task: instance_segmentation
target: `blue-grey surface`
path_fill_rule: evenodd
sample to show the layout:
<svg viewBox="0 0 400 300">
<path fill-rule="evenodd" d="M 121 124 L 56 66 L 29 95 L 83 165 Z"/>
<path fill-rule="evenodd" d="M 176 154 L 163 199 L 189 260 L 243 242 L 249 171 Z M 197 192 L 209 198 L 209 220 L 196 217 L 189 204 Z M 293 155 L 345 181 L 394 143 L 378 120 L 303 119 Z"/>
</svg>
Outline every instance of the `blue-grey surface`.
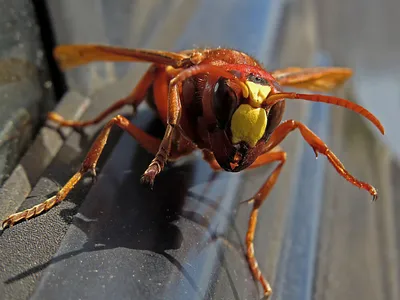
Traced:
<svg viewBox="0 0 400 300">
<path fill-rule="evenodd" d="M 313 296 L 313 288 L 315 275 L 314 270 L 318 248 L 318 230 L 320 222 L 320 216 L 324 194 L 323 186 L 321 183 L 326 166 L 326 162 L 316 161 L 315 154 L 306 146 L 301 150 L 301 156 L 299 159 L 299 167 L 296 171 L 296 181 L 291 185 L 292 193 L 297 196 L 291 199 L 290 208 L 288 212 L 285 236 L 290 237 L 284 240 L 278 266 L 278 272 L 275 287 L 278 291 L 281 299 L 311 299 Z M 314 132 L 321 137 L 327 137 L 328 135 L 330 117 L 328 107 L 322 107 L 314 103 L 311 108 L 309 120 L 307 125 L 315 127 Z M 305 187 L 313 187 L 312 189 Z"/>
<path fill-rule="evenodd" d="M 85 198 L 89 186 L 87 180 L 63 203 L 44 215 L 6 231 L 0 239 L 0 248 L 9 255 L 0 257 L 0 265 L 4 270 L 0 292 L 7 299 L 25 299 L 32 294 L 34 299 L 110 299 L 259 299 L 260 291 L 249 274 L 242 247 L 250 206 L 235 206 L 239 201 L 251 197 L 273 169 L 269 166 L 239 174 L 219 174 L 208 190 L 206 185 L 212 173 L 206 164 L 195 157 L 162 173 L 157 180 L 154 192 L 138 184 L 139 178 L 152 158 L 124 133 L 101 170 L 98 181 Z M 289 101 L 285 118 L 294 118 L 305 123 L 331 147 L 352 174 L 375 185 L 380 193 L 380 201 L 371 205 L 369 194 L 352 186 L 337 174 L 322 155 L 315 161 L 313 151 L 295 130 L 282 144 L 289 158 L 276 185 L 262 208 L 256 234 L 256 254 L 262 271 L 270 281 L 274 290 L 273 299 L 399 299 L 398 227 L 395 181 L 400 176 L 387 148 L 376 140 L 375 135 L 355 113 L 324 105 Z M 74 1 L 49 2 L 59 43 L 82 43 L 97 42 L 135 47 L 173 50 L 200 45 L 235 47 L 253 54 L 267 66 L 310 65 L 330 63 L 319 59 L 321 44 L 334 64 L 343 64 L 334 47 L 327 47 L 318 31 L 317 12 L 312 0 L 294 1 L 172 1 L 163 3 L 152 1 L 120 1 L 118 6 L 112 6 L 106 1 L 88 1 L 84 3 Z M 71 89 L 91 96 L 93 104 L 82 119 L 88 119 L 117 98 L 129 92 L 147 66 L 109 63 L 92 65 L 68 72 L 67 78 Z M 32 193 L 21 209 L 43 199 L 77 169 L 90 140 L 100 127 L 85 129 L 85 135 L 72 134 Z M 145 127 L 151 122 L 150 113 L 144 106 L 133 122 Z M 214 231 L 225 236 L 233 247 L 227 247 L 221 238 L 214 243 L 207 240 Z M 339 92 L 339 96 L 354 98 L 347 88 Z M 13 251 L 15 245 L 22 245 L 18 251 Z"/>
</svg>

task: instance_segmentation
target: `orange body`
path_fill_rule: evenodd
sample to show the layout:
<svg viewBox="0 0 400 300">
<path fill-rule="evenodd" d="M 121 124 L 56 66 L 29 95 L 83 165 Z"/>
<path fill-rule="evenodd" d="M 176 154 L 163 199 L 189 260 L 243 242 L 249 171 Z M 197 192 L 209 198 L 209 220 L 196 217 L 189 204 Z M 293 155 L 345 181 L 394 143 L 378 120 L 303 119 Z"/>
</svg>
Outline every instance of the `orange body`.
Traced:
<svg viewBox="0 0 400 300">
<path fill-rule="evenodd" d="M 180 119 L 180 125 L 187 138 L 183 138 L 181 134 L 177 134 L 175 138 L 175 144 L 179 144 L 180 148 L 176 150 L 182 154 L 191 152 L 199 148 L 204 149 L 209 149 L 210 145 L 204 120 L 200 118 L 203 116 L 198 112 L 203 108 L 210 107 L 213 90 L 218 77 L 211 74 L 200 74 L 189 78 L 184 81 L 179 91 L 182 105 L 182 113 Z M 176 69 L 169 66 L 160 65 L 158 66 L 154 65 L 155 71 L 154 81 L 148 92 L 153 94 L 150 98 L 160 119 L 167 125 L 168 109 L 168 90 L 170 81 L 183 69 Z M 248 65 L 252 66 L 261 67 L 259 63 L 247 54 L 235 50 L 219 49 L 204 49 L 206 50 L 195 49 L 197 50 L 184 51 L 180 53 L 187 53 L 192 51 L 196 51 L 200 56 L 207 55 L 207 59 L 203 60 L 199 65 L 203 64 L 205 65 L 210 64 L 218 66 L 232 64 Z"/>
<path fill-rule="evenodd" d="M 214 161 L 215 147 L 225 150 L 220 156 L 225 156 L 228 151 L 234 158 L 236 149 L 230 147 L 229 136 L 229 130 L 221 137 L 221 133 L 210 133 L 210 129 L 215 123 L 215 113 L 212 108 L 214 91 L 216 84 L 220 78 L 220 74 L 204 73 L 186 78 L 179 87 L 179 96 L 182 107 L 179 122 L 180 131 L 176 132 L 172 140 L 172 146 L 170 158 L 180 157 L 197 149 L 207 151 L 207 157 L 210 162 Z M 197 65 L 206 66 L 210 65 L 223 67 L 236 76 L 245 77 L 249 74 L 266 75 L 259 72 L 263 68 L 255 59 L 245 53 L 229 49 L 196 49 L 198 50 L 183 51 L 182 54 L 195 52 L 198 58 L 204 58 Z M 169 85 L 172 79 L 184 69 L 155 64 L 149 68 L 154 70 L 154 81 L 149 91 L 151 101 L 161 120 L 167 125 L 168 115 L 168 101 Z M 282 119 L 285 106 L 285 102 L 281 101 L 269 111 L 269 122 L 268 131 L 264 138 L 265 142 Z M 224 169 L 228 171 L 239 171 L 251 165 L 260 154 L 264 143 L 260 142 L 259 146 L 248 156 L 247 163 L 235 168 L 231 168 L 231 162 L 225 164 Z M 274 78 L 268 74 L 268 81 L 273 82 Z M 241 93 L 240 88 L 236 87 L 235 93 Z M 221 158 L 218 165 L 222 166 Z M 220 143 L 225 139 L 226 143 Z M 212 143 L 214 139 L 214 148 Z"/>
</svg>

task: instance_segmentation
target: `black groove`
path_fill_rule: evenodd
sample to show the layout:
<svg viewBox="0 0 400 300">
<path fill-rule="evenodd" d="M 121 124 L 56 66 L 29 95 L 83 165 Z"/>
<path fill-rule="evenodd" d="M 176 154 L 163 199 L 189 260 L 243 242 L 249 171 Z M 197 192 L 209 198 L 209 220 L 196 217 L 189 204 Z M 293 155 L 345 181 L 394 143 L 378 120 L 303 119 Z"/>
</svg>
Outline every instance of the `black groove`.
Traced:
<svg viewBox="0 0 400 300">
<path fill-rule="evenodd" d="M 46 58 L 52 82 L 53 82 L 54 91 L 57 102 L 58 102 L 66 91 L 67 90 L 67 86 L 64 75 L 58 65 L 53 56 L 53 50 L 56 45 L 52 24 L 46 1 L 36 0 L 32 1 L 36 17 L 36 20 L 39 26 L 40 30 L 40 34 L 43 47 L 44 54 Z"/>
</svg>

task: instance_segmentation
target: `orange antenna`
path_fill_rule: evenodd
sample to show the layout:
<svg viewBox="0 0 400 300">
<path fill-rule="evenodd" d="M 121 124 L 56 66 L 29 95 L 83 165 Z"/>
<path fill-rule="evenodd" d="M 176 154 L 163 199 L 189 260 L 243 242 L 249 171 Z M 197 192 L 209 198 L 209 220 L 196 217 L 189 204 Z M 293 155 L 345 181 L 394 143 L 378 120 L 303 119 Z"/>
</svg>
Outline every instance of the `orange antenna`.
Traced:
<svg viewBox="0 0 400 300">
<path fill-rule="evenodd" d="M 332 96 L 323 95 L 315 94 L 309 94 L 287 93 L 278 93 L 272 95 L 267 98 L 268 107 L 270 107 L 277 103 L 286 99 L 297 99 L 315 102 L 321 102 L 331 104 L 338 106 L 344 107 L 357 113 L 363 116 L 373 123 L 379 130 L 384 135 L 384 128 L 380 121 L 370 112 L 362 106 L 345 99 L 340 98 Z"/>
</svg>

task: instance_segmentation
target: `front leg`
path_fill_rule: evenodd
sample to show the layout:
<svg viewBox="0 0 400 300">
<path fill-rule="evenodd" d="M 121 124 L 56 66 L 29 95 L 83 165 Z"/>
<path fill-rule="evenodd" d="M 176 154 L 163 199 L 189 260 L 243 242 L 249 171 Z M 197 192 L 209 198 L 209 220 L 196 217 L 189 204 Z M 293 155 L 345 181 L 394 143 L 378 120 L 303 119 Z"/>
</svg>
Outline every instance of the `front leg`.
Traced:
<svg viewBox="0 0 400 300">
<path fill-rule="evenodd" d="M 106 144 L 112 127 L 116 125 L 128 133 L 139 142 L 139 144 L 149 152 L 155 154 L 159 146 L 161 141 L 145 132 L 131 123 L 125 117 L 118 115 L 109 121 L 104 127 L 94 142 L 91 148 L 83 162 L 81 167 L 60 190 L 56 195 L 35 206 L 8 216 L 2 223 L 0 227 L 0 236 L 3 229 L 16 223 L 22 220 L 27 220 L 49 210 L 57 204 L 64 200 L 69 193 L 81 179 L 86 172 L 90 172 L 94 174 L 97 162 Z"/>
<path fill-rule="evenodd" d="M 341 162 L 336 156 L 320 138 L 305 125 L 303 123 L 293 120 L 287 120 L 279 125 L 272 134 L 266 146 L 266 150 L 274 148 L 276 145 L 280 144 L 283 139 L 293 130 L 298 129 L 306 142 L 312 147 L 317 157 L 319 152 L 320 153 L 326 156 L 328 160 L 340 175 L 352 184 L 369 192 L 373 196 L 373 200 L 376 200 L 378 196 L 377 190 L 371 185 L 367 183 L 361 181 L 357 179 L 349 173 Z"/>
<path fill-rule="evenodd" d="M 171 80 L 169 85 L 168 104 L 167 125 L 165 133 L 159 149 L 154 159 L 144 173 L 141 179 L 142 183 L 146 183 L 153 187 L 155 178 L 163 169 L 165 164 L 167 161 L 170 154 L 172 141 L 176 127 L 179 123 L 182 109 L 179 93 L 180 88 L 183 82 L 187 79 L 198 74 L 211 73 L 215 75 L 224 77 L 242 84 L 234 75 L 223 69 L 217 66 L 211 65 L 196 65 L 182 71 Z"/>
<path fill-rule="evenodd" d="M 181 113 L 181 104 L 179 96 L 179 88 L 181 83 L 174 84 L 171 80 L 170 89 L 170 93 L 168 99 L 168 117 L 166 130 L 163 138 L 157 153 L 155 157 L 150 164 L 142 176 L 141 181 L 143 183 L 149 184 L 151 187 L 153 186 L 155 177 L 163 170 L 164 166 L 168 159 L 171 151 L 171 146 L 174 135 L 174 130 L 180 119 Z"/>
</svg>

